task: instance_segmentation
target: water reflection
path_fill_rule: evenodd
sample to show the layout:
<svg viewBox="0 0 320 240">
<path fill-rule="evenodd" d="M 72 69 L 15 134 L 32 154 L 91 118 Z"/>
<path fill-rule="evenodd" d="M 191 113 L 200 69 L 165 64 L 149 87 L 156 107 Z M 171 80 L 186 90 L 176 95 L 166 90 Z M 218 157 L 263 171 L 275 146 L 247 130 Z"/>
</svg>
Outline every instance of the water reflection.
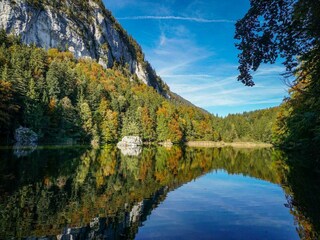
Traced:
<svg viewBox="0 0 320 240">
<path fill-rule="evenodd" d="M 139 228 L 155 208 L 166 199 L 168 193 L 184 184 L 200 177 L 209 172 L 223 170 L 230 174 L 238 174 L 282 185 L 288 200 L 287 206 L 295 217 L 298 231 L 301 238 L 308 239 L 316 239 L 319 228 L 319 189 L 319 184 L 315 185 L 315 176 L 311 176 L 306 169 L 302 170 L 298 167 L 290 165 L 289 157 L 269 149 L 262 149 L 238 150 L 230 148 L 207 148 L 203 149 L 191 148 L 182 149 L 178 147 L 167 148 L 144 148 L 140 154 L 123 154 L 117 149 L 111 146 L 106 146 L 100 149 L 72 148 L 52 148 L 36 149 L 28 155 L 15 156 L 12 149 L 0 149 L 0 239 L 6 239 L 10 237 L 25 238 L 29 236 L 40 237 L 47 236 L 47 239 L 67 239 L 71 236 L 75 239 L 93 239 L 97 238 L 120 239 L 134 239 Z"/>
<path fill-rule="evenodd" d="M 320 239 L 320 173 L 315 164 L 317 164 L 312 156 L 307 156 L 304 154 L 287 154 L 278 151 L 273 154 L 273 159 L 277 162 L 278 170 L 282 177 L 282 187 L 286 194 L 287 202 L 286 207 L 290 208 L 290 213 L 294 216 L 297 226 L 297 230 L 301 239 Z"/>
</svg>

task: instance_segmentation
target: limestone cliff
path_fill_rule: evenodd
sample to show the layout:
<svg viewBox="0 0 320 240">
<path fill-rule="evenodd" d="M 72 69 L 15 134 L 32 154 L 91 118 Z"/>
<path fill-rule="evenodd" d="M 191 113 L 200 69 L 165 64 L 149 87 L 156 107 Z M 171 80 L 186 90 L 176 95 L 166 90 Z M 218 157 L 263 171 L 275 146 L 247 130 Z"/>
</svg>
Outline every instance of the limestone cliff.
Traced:
<svg viewBox="0 0 320 240">
<path fill-rule="evenodd" d="M 0 28 L 4 28 L 7 33 L 13 33 L 21 36 L 22 42 L 29 44 L 33 44 L 45 48 L 59 48 L 70 51 L 78 58 L 90 58 L 95 59 L 102 65 L 107 68 L 112 67 L 116 64 L 121 65 L 128 68 L 130 72 L 146 84 L 155 88 L 158 92 L 167 97 L 169 96 L 169 90 L 167 86 L 156 74 L 148 62 L 145 61 L 143 53 L 140 46 L 128 35 L 105 7 L 101 0 L 88 0 L 84 1 L 68 0 L 0 0 Z"/>
</svg>

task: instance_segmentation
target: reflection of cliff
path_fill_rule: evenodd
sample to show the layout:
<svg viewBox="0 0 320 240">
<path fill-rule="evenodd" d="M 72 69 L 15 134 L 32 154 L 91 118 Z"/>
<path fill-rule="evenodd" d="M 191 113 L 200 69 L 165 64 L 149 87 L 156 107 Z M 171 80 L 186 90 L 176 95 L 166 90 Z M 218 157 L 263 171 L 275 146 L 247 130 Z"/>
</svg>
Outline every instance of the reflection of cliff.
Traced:
<svg viewBox="0 0 320 240">
<path fill-rule="evenodd" d="M 158 191 L 150 198 L 137 203 L 133 205 L 132 209 L 119 214 L 119 217 L 109 217 L 93 218 L 86 227 L 65 228 L 60 235 L 50 237 L 49 239 L 116 239 L 134 239 L 137 232 L 142 223 L 156 206 L 162 201 L 163 201 L 168 189 L 163 188 Z"/>
<path fill-rule="evenodd" d="M 138 156 L 124 156 L 115 148 L 107 146 L 101 149 L 83 150 L 70 150 L 72 154 L 66 149 L 63 154 L 54 151 L 48 155 L 48 150 L 38 150 L 29 156 L 19 161 L 10 153 L 6 151 L 6 166 L 13 162 L 12 166 L 0 169 L 0 176 L 5 176 L 0 183 L 0 238 L 32 236 L 59 236 L 71 234 L 75 238 L 80 235 L 84 238 L 107 236 L 111 239 L 130 239 L 134 237 L 140 225 L 157 205 L 165 198 L 167 192 L 208 172 L 223 169 L 232 174 L 242 174 L 276 183 L 280 183 L 284 173 L 279 174 L 278 164 L 272 160 L 273 151 L 264 149 L 250 150 L 237 150 L 230 148 L 200 149 L 192 148 L 182 149 L 174 147 L 169 150 L 162 148 L 143 149 L 142 153 Z M 18 171 L 13 167 L 17 164 L 20 164 Z"/>
</svg>

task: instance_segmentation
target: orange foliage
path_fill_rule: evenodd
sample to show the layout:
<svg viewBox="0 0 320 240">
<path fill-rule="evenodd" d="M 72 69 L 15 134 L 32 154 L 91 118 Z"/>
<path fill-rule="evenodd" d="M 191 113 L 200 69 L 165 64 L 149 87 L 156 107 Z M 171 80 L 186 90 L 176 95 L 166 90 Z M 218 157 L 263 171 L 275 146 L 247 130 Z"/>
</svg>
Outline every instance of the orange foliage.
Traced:
<svg viewBox="0 0 320 240">
<path fill-rule="evenodd" d="M 55 111 L 56 105 L 56 100 L 53 98 L 51 98 L 48 105 L 49 111 L 49 113 L 53 113 Z"/>
<path fill-rule="evenodd" d="M 63 61 L 70 61 L 74 59 L 74 56 L 72 52 L 68 51 L 64 52 L 60 52 L 59 50 L 55 48 L 52 48 L 48 50 L 48 59 L 49 65 L 52 61 L 57 60 L 62 62 Z"/>
</svg>

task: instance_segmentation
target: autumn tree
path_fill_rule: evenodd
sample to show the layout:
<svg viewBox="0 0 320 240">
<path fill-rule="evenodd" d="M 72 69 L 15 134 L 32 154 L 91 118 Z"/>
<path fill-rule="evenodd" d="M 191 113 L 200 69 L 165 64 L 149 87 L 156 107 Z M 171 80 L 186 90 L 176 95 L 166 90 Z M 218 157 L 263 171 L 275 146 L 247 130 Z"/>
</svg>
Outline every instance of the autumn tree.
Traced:
<svg viewBox="0 0 320 240">
<path fill-rule="evenodd" d="M 139 116 L 141 120 L 142 134 L 142 138 L 146 140 L 151 142 L 151 141 L 155 140 L 156 133 L 155 130 L 155 121 L 152 117 L 148 108 L 146 107 L 141 107 L 137 110 L 139 111 Z"/>
<path fill-rule="evenodd" d="M 114 142 L 118 140 L 118 124 L 119 122 L 118 117 L 118 113 L 111 110 L 109 107 L 108 101 L 106 99 L 102 99 L 98 110 L 100 117 L 100 129 L 102 140 L 102 141 L 106 143 L 110 142 Z"/>
<path fill-rule="evenodd" d="M 320 0 L 250 0 L 251 5 L 249 10 L 243 19 L 239 20 L 236 25 L 236 33 L 235 38 L 239 40 L 236 47 L 241 51 L 239 57 L 239 69 L 240 73 L 238 80 L 242 81 L 245 85 L 253 86 L 252 71 L 256 71 L 262 63 L 275 63 L 278 58 L 284 59 L 284 64 L 286 68 L 288 76 L 293 75 L 297 78 L 291 85 L 290 96 L 285 102 L 282 107 L 283 114 L 278 118 L 279 127 L 274 127 L 278 130 L 275 134 L 279 136 L 277 143 L 281 145 L 289 145 L 292 147 L 313 148 L 318 156 L 319 151 L 316 150 L 320 142 L 320 99 L 319 101 L 320 90 Z M 286 134 L 283 130 L 287 127 Z"/>
</svg>

